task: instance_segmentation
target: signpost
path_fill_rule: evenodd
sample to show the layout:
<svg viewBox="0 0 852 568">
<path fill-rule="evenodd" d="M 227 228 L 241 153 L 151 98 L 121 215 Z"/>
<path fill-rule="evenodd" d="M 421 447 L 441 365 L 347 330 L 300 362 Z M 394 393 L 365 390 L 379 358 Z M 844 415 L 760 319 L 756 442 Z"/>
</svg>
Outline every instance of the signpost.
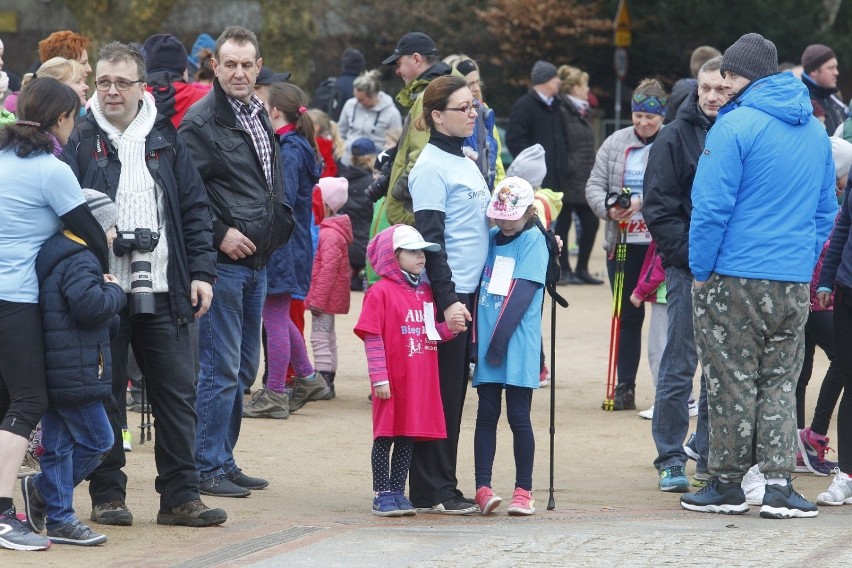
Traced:
<svg viewBox="0 0 852 568">
<path fill-rule="evenodd" d="M 622 83 L 625 78 L 627 73 L 628 63 L 627 47 L 631 46 L 631 22 L 626 0 L 620 0 L 613 25 L 614 31 L 614 44 L 616 48 L 614 56 L 614 66 L 617 79 L 616 82 L 614 116 L 615 130 L 620 130 L 621 112 L 622 88 Z"/>
</svg>

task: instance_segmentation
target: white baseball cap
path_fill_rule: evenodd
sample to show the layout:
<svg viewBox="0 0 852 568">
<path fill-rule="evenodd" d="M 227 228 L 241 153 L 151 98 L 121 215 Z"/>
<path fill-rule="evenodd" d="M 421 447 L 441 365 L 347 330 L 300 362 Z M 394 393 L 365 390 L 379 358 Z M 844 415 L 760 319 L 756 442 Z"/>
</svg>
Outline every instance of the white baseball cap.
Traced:
<svg viewBox="0 0 852 568">
<path fill-rule="evenodd" d="M 400 249 L 415 250 L 424 250 L 434 252 L 441 250 L 441 245 L 425 241 L 420 233 L 414 227 L 407 225 L 399 225 L 394 229 L 393 238 L 393 246 L 394 250 Z"/>
</svg>

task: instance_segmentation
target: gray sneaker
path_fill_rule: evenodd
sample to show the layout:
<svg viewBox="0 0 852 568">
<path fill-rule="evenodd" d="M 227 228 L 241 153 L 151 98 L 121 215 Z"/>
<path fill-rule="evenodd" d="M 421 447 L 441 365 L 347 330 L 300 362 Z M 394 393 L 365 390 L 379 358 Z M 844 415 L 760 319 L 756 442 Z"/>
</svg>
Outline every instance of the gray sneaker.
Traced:
<svg viewBox="0 0 852 568">
<path fill-rule="evenodd" d="M 100 524 L 118 526 L 131 526 L 133 522 L 133 517 L 124 500 L 114 500 L 109 502 L 100 504 L 93 505 L 90 519 Z"/>
<path fill-rule="evenodd" d="M 43 497 L 38 490 L 35 484 L 35 476 L 29 476 L 21 479 L 21 487 L 24 500 L 25 511 L 28 523 L 31 529 L 37 533 L 43 531 L 45 527 L 45 502 Z"/>
<path fill-rule="evenodd" d="M 264 388 L 256 392 L 249 402 L 244 405 L 243 413 L 243 417 L 248 418 L 262 418 L 285 419 L 289 418 L 290 408 L 290 401 L 289 397 L 286 393 L 280 394 Z"/>
<path fill-rule="evenodd" d="M 311 375 L 306 377 L 299 377 L 294 379 L 293 388 L 289 403 L 289 408 L 290 412 L 295 412 L 310 401 L 321 400 L 330 394 L 330 390 L 324 378 L 319 373 L 315 372 Z"/>
<path fill-rule="evenodd" d="M 61 524 L 55 527 L 48 527 L 47 535 L 52 543 L 61 544 L 68 544 L 86 546 L 92 546 L 101 544 L 107 542 L 107 537 L 94 531 L 89 527 L 83 524 L 79 520 L 75 519 L 73 521 Z"/>
<path fill-rule="evenodd" d="M 0 548 L 15 550 L 31 551 L 46 550 L 50 548 L 51 544 L 50 540 L 31 531 L 29 527 L 17 518 L 16 509 L 14 507 L 4 512 L 0 512 Z"/>
</svg>

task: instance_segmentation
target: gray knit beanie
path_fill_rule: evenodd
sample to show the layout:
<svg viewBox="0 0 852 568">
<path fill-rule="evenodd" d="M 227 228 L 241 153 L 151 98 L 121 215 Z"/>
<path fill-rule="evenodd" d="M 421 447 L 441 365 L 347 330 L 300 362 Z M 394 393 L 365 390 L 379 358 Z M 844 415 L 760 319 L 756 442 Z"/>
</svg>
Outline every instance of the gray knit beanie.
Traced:
<svg viewBox="0 0 852 568">
<path fill-rule="evenodd" d="M 82 190 L 87 204 L 93 215 L 105 232 L 117 224 L 118 217 L 118 209 L 108 195 L 99 191 L 92 189 L 85 188 Z"/>
<path fill-rule="evenodd" d="M 525 149 L 516 156 L 506 171 L 506 177 L 519 177 L 525 180 L 534 188 L 540 188 L 547 171 L 545 156 L 545 151 L 541 144 L 536 144 Z"/>
<path fill-rule="evenodd" d="M 554 64 L 541 60 L 535 62 L 532 68 L 531 75 L 531 83 L 533 86 L 545 83 L 557 75 L 557 69 Z"/>
<path fill-rule="evenodd" d="M 778 73 L 778 59 L 775 44 L 756 33 L 749 33 L 742 36 L 725 51 L 720 71 L 724 74 L 729 71 L 753 81 L 770 75 Z"/>
</svg>

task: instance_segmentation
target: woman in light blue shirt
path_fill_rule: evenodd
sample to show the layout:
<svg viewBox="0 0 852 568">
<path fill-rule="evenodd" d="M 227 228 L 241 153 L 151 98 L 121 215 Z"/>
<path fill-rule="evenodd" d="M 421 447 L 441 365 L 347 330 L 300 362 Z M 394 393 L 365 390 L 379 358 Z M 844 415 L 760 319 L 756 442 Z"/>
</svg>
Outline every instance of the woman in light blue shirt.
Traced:
<svg viewBox="0 0 852 568">
<path fill-rule="evenodd" d="M 18 121 L 0 130 L 0 246 L 0 525 L 8 529 L 0 532 L 0 547 L 21 550 L 44 550 L 50 546 L 50 540 L 35 533 L 17 519 L 12 497 L 13 487 L 29 441 L 29 437 L 47 406 L 44 364 L 44 342 L 41 313 L 38 302 L 39 283 L 35 273 L 35 261 L 42 244 L 64 226 L 82 238 L 106 268 L 108 250 L 104 232 L 87 207 L 80 187 L 70 168 L 56 157 L 72 132 L 81 99 L 72 89 L 49 77 L 33 79 L 22 91 L 18 100 Z"/>
</svg>

